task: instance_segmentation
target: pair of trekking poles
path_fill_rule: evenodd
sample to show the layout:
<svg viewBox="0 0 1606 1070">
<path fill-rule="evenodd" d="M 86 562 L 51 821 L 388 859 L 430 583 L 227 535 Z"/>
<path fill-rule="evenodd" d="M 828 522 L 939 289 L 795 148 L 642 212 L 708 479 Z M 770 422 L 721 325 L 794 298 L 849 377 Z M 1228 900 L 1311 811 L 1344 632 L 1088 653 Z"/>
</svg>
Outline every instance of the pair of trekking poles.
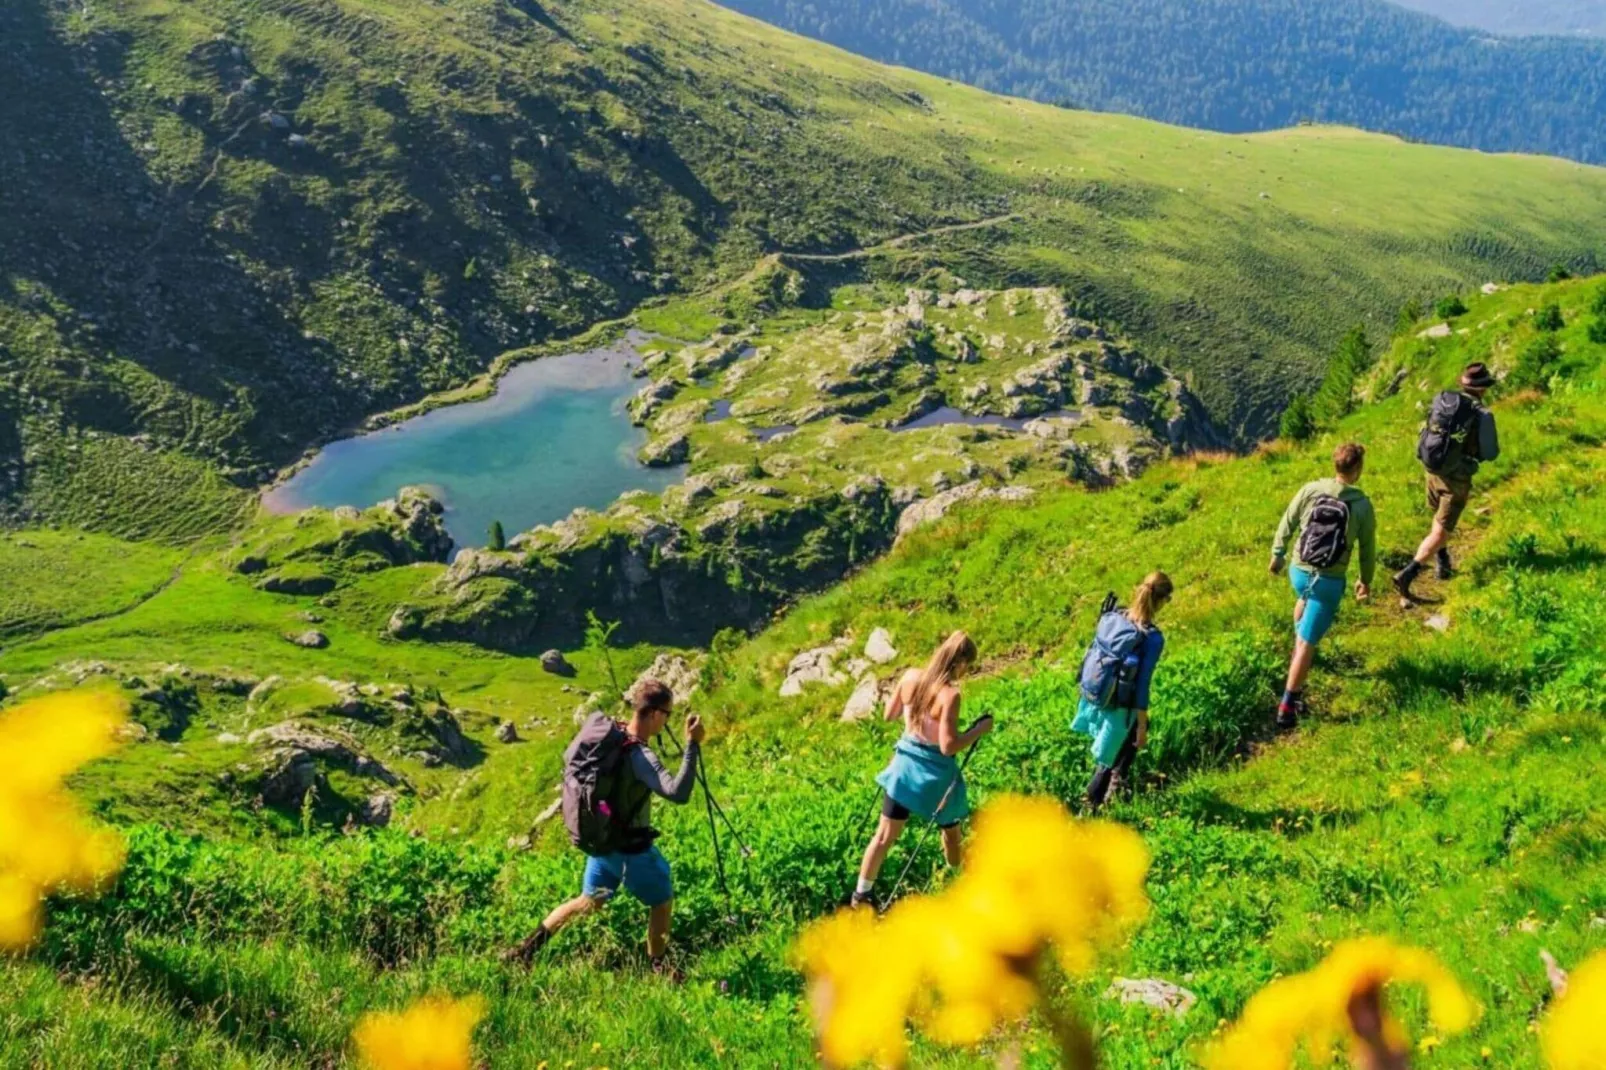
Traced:
<svg viewBox="0 0 1606 1070">
<path fill-rule="evenodd" d="M 729 912 L 728 920 L 734 923 L 736 919 L 734 897 L 729 887 L 720 832 L 721 823 L 731 840 L 735 842 L 745 873 L 753 853 L 733 822 L 710 788 L 706 772 L 706 763 L 699 760 L 695 772 L 696 781 L 703 794 L 715 859 L 717 877 Z M 671 728 L 666 724 L 663 731 L 675 748 L 677 757 L 684 756 L 685 748 Z"/>
</svg>

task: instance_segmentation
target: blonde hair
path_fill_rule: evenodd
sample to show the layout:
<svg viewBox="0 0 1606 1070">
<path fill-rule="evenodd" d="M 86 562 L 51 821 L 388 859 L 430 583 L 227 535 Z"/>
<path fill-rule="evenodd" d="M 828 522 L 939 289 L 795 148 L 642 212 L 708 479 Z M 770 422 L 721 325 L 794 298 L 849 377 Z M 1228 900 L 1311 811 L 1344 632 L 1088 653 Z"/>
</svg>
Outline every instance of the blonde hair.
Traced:
<svg viewBox="0 0 1606 1070">
<path fill-rule="evenodd" d="M 908 705 L 921 719 L 929 716 L 931 708 L 944 688 L 951 685 L 958 675 L 975 663 L 978 653 L 974 642 L 963 630 L 953 632 L 934 653 L 923 670 Z"/>
<path fill-rule="evenodd" d="M 1157 570 L 1149 574 L 1134 590 L 1127 616 L 1134 623 L 1145 629 L 1152 628 L 1159 608 L 1173 595 L 1174 584 L 1166 573 Z"/>
</svg>

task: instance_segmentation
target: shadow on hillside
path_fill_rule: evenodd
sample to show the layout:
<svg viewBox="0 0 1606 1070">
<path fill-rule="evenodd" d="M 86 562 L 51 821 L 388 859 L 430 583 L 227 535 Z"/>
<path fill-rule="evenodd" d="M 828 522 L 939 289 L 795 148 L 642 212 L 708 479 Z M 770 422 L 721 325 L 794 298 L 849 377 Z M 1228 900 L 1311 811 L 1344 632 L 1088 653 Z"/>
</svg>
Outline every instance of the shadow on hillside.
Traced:
<svg viewBox="0 0 1606 1070">
<path fill-rule="evenodd" d="M 294 999 L 275 994 L 266 982 L 250 983 L 248 979 L 227 972 L 219 964 L 222 959 L 163 942 L 134 941 L 128 952 L 130 971 L 152 997 L 167 1004 L 181 1018 L 209 1025 L 251 1047 L 290 1047 L 309 1053 L 319 1049 L 319 1036 L 299 1028 Z"/>
<path fill-rule="evenodd" d="M 0 37 L 6 41 L 7 59 L 0 67 L 0 187 L 6 191 L 5 227 L 0 228 L 0 261 L 7 265 L 0 296 L 54 322 L 60 343 L 44 376 L 74 425 L 122 433 L 154 428 L 173 441 L 185 441 L 198 418 L 180 395 L 152 399 L 149 381 L 126 367 L 125 361 L 219 412 L 235 408 L 245 387 L 267 398 L 292 394 L 302 401 L 276 414 L 282 432 L 299 442 L 335 424 L 339 411 L 350 406 L 351 390 L 335 375 L 336 361 L 328 348 L 305 339 L 285 311 L 285 297 L 269 294 L 233 260 L 181 197 L 152 179 L 97 85 L 122 81 L 130 41 L 102 32 L 78 48 L 60 41 L 41 0 L 21 0 L 0 7 Z M 285 456 L 294 448 L 246 407 L 229 418 L 263 454 Z M 185 120 L 199 104 L 186 97 L 172 107 Z"/>
<path fill-rule="evenodd" d="M 1335 809 L 1317 809 L 1309 807 L 1274 807 L 1263 809 L 1247 808 L 1229 801 L 1215 791 L 1185 791 L 1175 794 L 1174 801 L 1177 815 L 1200 824 L 1213 824 L 1255 831 L 1275 831 L 1287 839 L 1297 839 L 1319 829 L 1329 830 L 1354 826 L 1364 814 L 1363 810 L 1347 808 Z"/>
<path fill-rule="evenodd" d="M 1524 673 L 1501 664 L 1469 661 L 1456 656 L 1444 656 L 1430 653 L 1424 656 L 1409 654 L 1395 659 L 1375 670 L 1374 676 L 1395 694 L 1405 698 L 1427 692 L 1446 697 L 1457 703 L 1463 703 L 1476 694 L 1499 691 L 1517 691 L 1525 684 Z"/>
<path fill-rule="evenodd" d="M 1474 580 L 1483 585 L 1508 568 L 1517 568 L 1524 572 L 1540 574 L 1572 573 L 1594 570 L 1606 564 L 1606 553 L 1592 543 L 1575 543 L 1561 551 L 1539 550 L 1526 547 L 1515 547 L 1495 557 L 1479 562 L 1474 571 Z"/>
</svg>

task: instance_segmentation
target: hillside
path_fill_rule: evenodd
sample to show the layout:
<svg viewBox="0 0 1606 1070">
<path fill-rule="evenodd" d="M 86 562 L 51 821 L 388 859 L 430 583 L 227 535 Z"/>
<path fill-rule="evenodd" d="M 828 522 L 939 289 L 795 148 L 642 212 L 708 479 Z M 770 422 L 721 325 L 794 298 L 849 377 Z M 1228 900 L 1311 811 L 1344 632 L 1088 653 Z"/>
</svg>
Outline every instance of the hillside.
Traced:
<svg viewBox="0 0 1606 1070">
<path fill-rule="evenodd" d="M 1337 938 L 1382 932 L 1439 952 L 1487 1009 L 1473 1033 L 1446 1041 L 1423 1065 L 1539 1067 L 1531 1026 L 1548 992 L 1538 950 L 1572 965 L 1601 945 L 1603 814 L 1591 774 L 1606 757 L 1600 705 L 1606 669 L 1600 586 L 1606 453 L 1606 278 L 1472 295 L 1446 331 L 1414 322 L 1348 397 L 1355 409 L 1304 446 L 1276 444 L 1250 456 L 1169 460 L 1106 492 L 1046 487 L 1029 507 L 962 506 L 827 594 L 803 602 L 754 639 L 723 635 L 694 667 L 698 707 L 715 724 L 709 775 L 755 852 L 748 864 L 727 855 L 735 900 L 720 896 L 702 814 L 691 808 L 663 816 L 679 887 L 676 933 L 688 982 L 677 988 L 645 973 L 633 948 L 641 913 L 628 905 L 562 938 L 526 978 L 493 957 L 574 885 L 579 865 L 551 824 L 520 840 L 551 794 L 571 709 L 648 665 L 656 647 L 577 649 L 570 679 L 544 673 L 539 661 L 454 645 L 383 641 L 385 602 L 427 565 L 432 526 L 406 502 L 353 519 L 324 514 L 254 520 L 248 534 L 323 561 L 338 583 L 323 596 L 264 591 L 236 571 L 240 546 L 202 542 L 184 559 L 69 533 L 26 531 L 0 541 L 7 569 L 44 559 L 71 581 L 0 594 L 0 610 L 15 629 L 0 656 L 0 679 L 14 700 L 77 682 L 119 688 L 133 700 L 146 737 L 77 777 L 78 792 L 131 836 L 130 868 L 105 900 L 56 904 L 41 949 L 0 969 L 12 996 L 0 1021 L 0 1062 L 182 1066 L 347 1066 L 347 1035 L 356 1014 L 438 987 L 492 998 L 478 1051 L 494 1065 L 801 1065 L 812 1056 L 787 947 L 801 920 L 828 908 L 847 884 L 892 728 L 839 720 L 852 678 L 776 695 L 798 652 L 886 627 L 900 653 L 881 675 L 917 661 L 952 626 L 972 628 L 985 657 L 966 709 L 1000 718 L 970 770 L 978 794 L 1025 789 L 1074 798 L 1087 772 L 1086 743 L 1067 734 L 1077 658 L 1101 595 L 1161 565 L 1178 580 L 1140 797 L 1115 811 L 1151 848 L 1153 916 L 1125 951 L 1059 996 L 1091 1016 L 1111 1067 L 1190 1066 L 1189 1051 L 1273 975 L 1307 967 Z M 1424 401 L 1468 359 L 1488 360 L 1507 381 L 1496 402 L 1505 454 L 1485 471 L 1457 549 L 1458 579 L 1422 585 L 1432 604 L 1404 614 L 1387 599 L 1347 605 L 1315 675 L 1314 718 L 1293 738 L 1263 738 L 1287 643 L 1287 587 L 1265 576 L 1266 544 L 1288 492 L 1319 472 L 1337 440 L 1364 441 L 1385 566 L 1415 544 L 1424 525 L 1413 445 Z M 1180 1021 L 1099 997 L 1113 974 L 1185 983 L 1202 1002 Z M 919 1047 L 919 1066 L 980 1066 L 1019 1040 L 1028 1066 L 1048 1067 L 1053 1043 L 1037 1020 L 973 1053 Z M 269 796 L 283 762 L 306 770 L 316 796 Z M 334 831 L 350 818 L 380 823 L 371 796 L 388 793 L 391 831 Z M 327 649 L 301 649 L 280 637 L 314 623 L 331 637 Z M 145 578 L 109 588 L 126 556 Z M 492 726 L 512 719 L 523 742 L 498 743 Z M 1532 313 L 1554 302 L 1564 325 L 1552 331 Z M 1419 1000 L 1400 1007 L 1419 1026 Z"/>
<path fill-rule="evenodd" d="M 853 58 L 693 0 L 649 0 L 620 11 L 600 1 L 454 0 L 450 3 L 98 0 L 23 0 L 0 9 L 0 126 L 8 224 L 0 233 L 0 511 L 10 524 L 29 518 L 177 545 L 236 526 L 250 514 L 249 488 L 367 416 L 467 382 L 491 366 L 561 348 L 585 328 L 744 277 L 767 252 L 871 252 L 838 265 L 861 281 L 913 283 L 935 268 L 987 289 L 1049 285 L 1066 291 L 1077 314 L 1117 331 L 1187 383 L 1220 432 L 1241 443 L 1269 431 L 1287 395 L 1317 374 L 1334 342 L 1359 318 L 1386 328 L 1402 303 L 1495 278 L 1538 278 L 1556 261 L 1592 270 L 1606 241 L 1606 174 L 1558 161 L 1474 156 L 1320 127 L 1239 139 L 1013 101 Z"/>
<path fill-rule="evenodd" d="M 1454 0 L 1404 0 L 1403 6 L 1428 13 L 1454 24 L 1505 34 L 1573 34 L 1606 35 L 1606 5 L 1597 0 Z"/>
<path fill-rule="evenodd" d="M 732 0 L 735 9 L 884 62 L 904 65 L 1003 93 L 1229 132 L 1275 129 L 1307 121 L 1350 125 L 1422 141 L 1496 151 L 1525 151 L 1606 163 L 1606 42 L 1557 38 L 1492 38 L 1380 0 L 1209 0 L 1200 3 L 1177 0 L 1017 0 L 991 4 L 973 0 Z"/>
</svg>

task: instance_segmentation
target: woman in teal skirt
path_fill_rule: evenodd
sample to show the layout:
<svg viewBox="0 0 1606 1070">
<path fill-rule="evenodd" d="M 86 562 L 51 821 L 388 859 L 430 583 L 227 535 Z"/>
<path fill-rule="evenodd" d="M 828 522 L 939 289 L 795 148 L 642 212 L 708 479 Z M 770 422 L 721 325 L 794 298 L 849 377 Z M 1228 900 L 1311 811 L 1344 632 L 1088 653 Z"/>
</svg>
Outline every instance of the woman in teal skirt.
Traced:
<svg viewBox="0 0 1606 1070">
<path fill-rule="evenodd" d="M 1138 751 L 1146 746 L 1148 736 L 1150 689 L 1153 674 L 1164 647 L 1164 637 L 1155 621 L 1158 611 L 1172 598 L 1173 582 L 1163 571 L 1150 573 L 1136 589 L 1125 615 L 1141 631 L 1143 638 L 1136 655 L 1137 661 L 1129 708 L 1103 707 L 1083 696 L 1072 724 L 1072 730 L 1091 736 L 1095 771 L 1086 793 L 1090 811 L 1096 812 L 1111 794 L 1117 793 L 1129 775 Z"/>
<path fill-rule="evenodd" d="M 865 852 L 852 902 L 854 906 L 875 904 L 873 886 L 887 855 L 913 813 L 940 826 L 945 856 L 950 866 L 959 866 L 961 845 L 960 822 L 970 813 L 965 783 L 955 756 L 991 730 L 993 720 L 986 716 L 966 731 L 959 731 L 960 681 L 974 666 L 978 650 L 965 632 L 957 631 L 938 648 L 923 671 L 907 671 L 886 703 L 884 715 L 889 721 L 902 716 L 906 729 L 895 747 L 891 762 L 876 779 L 884 793 L 879 825 Z"/>
</svg>

